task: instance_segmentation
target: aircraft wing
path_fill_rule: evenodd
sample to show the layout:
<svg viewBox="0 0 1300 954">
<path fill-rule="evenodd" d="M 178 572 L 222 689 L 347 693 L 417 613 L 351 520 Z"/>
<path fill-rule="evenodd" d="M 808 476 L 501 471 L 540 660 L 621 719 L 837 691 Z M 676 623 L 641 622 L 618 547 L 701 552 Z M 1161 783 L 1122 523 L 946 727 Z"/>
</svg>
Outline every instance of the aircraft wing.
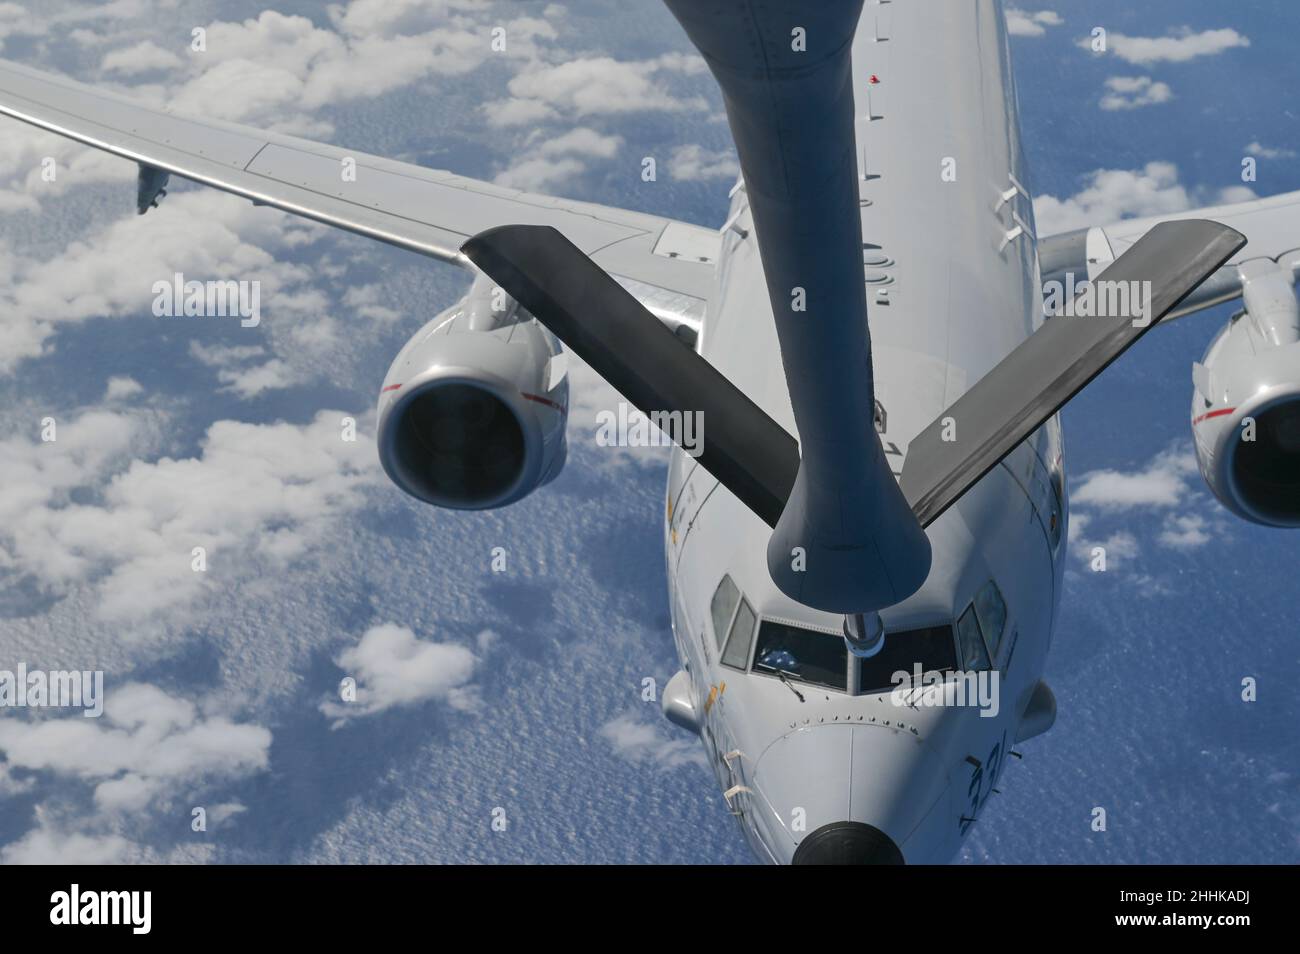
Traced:
<svg viewBox="0 0 1300 954">
<path fill-rule="evenodd" d="M 1167 321 L 1243 296 L 1243 278 L 1238 267 L 1248 261 L 1272 260 L 1295 282 L 1300 275 L 1300 192 L 1291 192 L 1262 199 L 1151 217 L 1127 219 L 1041 238 L 1038 247 L 1043 281 L 1064 281 L 1066 273 L 1073 273 L 1077 282 L 1094 279 L 1113 261 L 1126 252 L 1159 223 L 1195 219 L 1207 219 L 1226 225 L 1247 237 L 1248 245 L 1236 253 L 1163 320 Z"/>
<path fill-rule="evenodd" d="M 644 213 L 518 191 L 436 170 L 230 123 L 180 115 L 60 77 L 0 59 L 0 113 L 140 163 L 140 209 L 144 212 L 168 173 L 218 188 L 269 206 L 469 268 L 459 248 L 472 235 L 507 223 L 553 226 L 624 285 L 654 313 L 700 315 L 711 288 L 720 236 L 713 230 Z M 344 175 L 346 160 L 355 160 L 355 176 Z"/>
</svg>

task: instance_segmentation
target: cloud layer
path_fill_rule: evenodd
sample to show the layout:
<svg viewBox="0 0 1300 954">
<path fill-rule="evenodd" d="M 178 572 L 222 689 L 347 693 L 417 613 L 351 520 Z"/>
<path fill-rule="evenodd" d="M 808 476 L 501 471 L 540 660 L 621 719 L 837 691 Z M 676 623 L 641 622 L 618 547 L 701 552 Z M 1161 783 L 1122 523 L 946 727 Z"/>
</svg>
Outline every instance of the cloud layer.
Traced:
<svg viewBox="0 0 1300 954">
<path fill-rule="evenodd" d="M 1102 226 L 1128 218 L 1171 214 L 1206 205 L 1247 201 L 1257 197 L 1248 187 L 1237 185 L 1217 190 L 1188 188 L 1181 183 L 1177 166 L 1168 161 L 1151 161 L 1138 170 L 1100 169 L 1088 174 L 1082 191 L 1064 199 L 1049 195 L 1040 195 L 1034 199 L 1035 218 L 1040 235 L 1049 235 L 1085 227 Z"/>
<path fill-rule="evenodd" d="M 91 411 L 57 425 L 53 442 L 12 438 L 0 444 L 0 452 L 10 464 L 5 493 L 0 499 L 0 567 L 57 595 L 80 585 L 92 586 L 100 619 L 130 628 L 163 618 L 184 619 L 188 609 L 255 573 L 286 568 L 326 541 L 340 517 L 364 503 L 364 489 L 379 479 L 372 443 L 344 440 L 343 412 L 321 410 L 308 426 L 217 421 L 208 429 L 199 457 L 139 459 L 157 439 L 157 417 L 113 411 Z M 196 570 L 195 548 L 202 548 L 203 570 Z"/>
<path fill-rule="evenodd" d="M 1195 33 L 1185 26 L 1173 35 L 1162 37 L 1141 37 L 1112 32 L 1107 35 L 1107 50 L 1130 64 L 1148 66 L 1160 63 L 1184 63 L 1200 57 L 1214 56 L 1231 49 L 1250 47 L 1250 39 L 1231 28 L 1215 29 Z M 1077 41 L 1080 48 L 1092 49 L 1092 38 L 1084 38 Z"/>
</svg>

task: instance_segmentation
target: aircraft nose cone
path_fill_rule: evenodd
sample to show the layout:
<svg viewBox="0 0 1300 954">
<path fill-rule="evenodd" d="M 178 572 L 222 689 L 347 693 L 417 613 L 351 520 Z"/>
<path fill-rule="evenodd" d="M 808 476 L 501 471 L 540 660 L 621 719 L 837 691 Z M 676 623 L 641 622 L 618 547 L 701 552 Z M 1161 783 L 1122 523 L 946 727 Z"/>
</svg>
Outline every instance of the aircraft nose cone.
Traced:
<svg viewBox="0 0 1300 954">
<path fill-rule="evenodd" d="M 841 821 L 822 826 L 805 837 L 798 846 L 791 863 L 797 865 L 901 865 L 905 863 L 900 849 L 890 837 L 876 827 L 861 822 Z"/>
</svg>

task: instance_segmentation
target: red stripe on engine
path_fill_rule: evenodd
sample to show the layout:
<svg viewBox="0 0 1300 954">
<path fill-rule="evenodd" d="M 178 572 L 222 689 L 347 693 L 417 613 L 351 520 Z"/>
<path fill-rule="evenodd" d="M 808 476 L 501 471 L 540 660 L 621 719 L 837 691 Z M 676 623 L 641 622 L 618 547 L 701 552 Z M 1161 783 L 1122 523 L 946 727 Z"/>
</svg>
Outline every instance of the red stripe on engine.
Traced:
<svg viewBox="0 0 1300 954">
<path fill-rule="evenodd" d="M 1193 425 L 1198 424 L 1205 420 L 1233 413 L 1237 409 L 1234 407 L 1220 409 L 1206 413 L 1197 417 L 1192 420 Z"/>
<path fill-rule="evenodd" d="M 558 411 L 559 413 L 567 415 L 567 408 L 560 404 L 545 397 L 525 392 L 520 392 L 522 397 L 528 400 L 548 406 Z"/>
<path fill-rule="evenodd" d="M 381 389 L 381 393 L 383 393 L 394 390 L 398 389 L 402 386 L 400 383 L 387 386 Z"/>
</svg>

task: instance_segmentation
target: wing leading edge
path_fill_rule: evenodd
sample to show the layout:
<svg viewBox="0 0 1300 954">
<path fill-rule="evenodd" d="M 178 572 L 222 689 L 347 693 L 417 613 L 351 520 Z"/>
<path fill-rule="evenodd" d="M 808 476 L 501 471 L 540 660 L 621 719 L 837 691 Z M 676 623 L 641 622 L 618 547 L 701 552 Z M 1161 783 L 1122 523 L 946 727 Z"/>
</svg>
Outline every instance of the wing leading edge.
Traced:
<svg viewBox="0 0 1300 954">
<path fill-rule="evenodd" d="M 1221 223 L 1246 236 L 1250 246 L 1237 252 L 1166 317 L 1166 322 L 1243 296 L 1243 274 L 1239 268 L 1251 261 L 1271 260 L 1294 282 L 1300 277 L 1300 192 L 1291 192 L 1249 201 L 1191 210 L 1184 212 L 1103 223 L 1041 238 L 1038 247 L 1043 282 L 1063 282 L 1070 273 L 1079 282 L 1094 279 L 1161 222 L 1206 219 Z"/>
<path fill-rule="evenodd" d="M 712 287 L 718 237 L 712 230 L 647 214 L 515 190 L 416 165 L 215 120 L 189 118 L 63 78 L 0 59 L 0 113 L 139 163 L 144 170 L 157 170 L 230 192 L 262 204 L 468 268 L 459 247 L 472 235 L 503 224 L 548 225 L 558 229 L 605 270 L 632 283 L 650 286 L 649 295 L 663 301 L 663 291 L 695 300 L 683 305 L 700 311 Z M 354 162 L 355 176 L 343 176 L 344 161 Z"/>
</svg>

